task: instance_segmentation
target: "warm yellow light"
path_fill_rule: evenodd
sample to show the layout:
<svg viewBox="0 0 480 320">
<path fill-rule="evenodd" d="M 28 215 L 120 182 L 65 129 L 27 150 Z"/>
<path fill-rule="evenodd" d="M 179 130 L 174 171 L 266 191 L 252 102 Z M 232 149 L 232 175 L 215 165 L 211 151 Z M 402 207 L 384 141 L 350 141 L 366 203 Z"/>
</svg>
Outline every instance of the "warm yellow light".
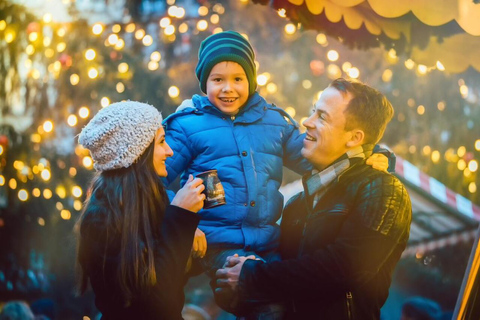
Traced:
<svg viewBox="0 0 480 320">
<path fill-rule="evenodd" d="M 43 197 L 46 199 L 50 199 L 53 195 L 53 194 L 51 190 L 47 188 L 48 189 L 44 189 L 43 193 Z"/>
<path fill-rule="evenodd" d="M 302 82 L 302 86 L 306 89 L 310 89 L 312 86 L 312 82 L 309 80 L 303 80 Z"/>
<path fill-rule="evenodd" d="M 319 100 L 323 92 L 323 90 L 319 91 L 316 93 L 314 100 L 315 98 L 314 103 L 318 100 Z"/>
<path fill-rule="evenodd" d="M 431 147 L 427 145 L 423 147 L 422 151 L 424 155 L 430 155 L 431 151 Z"/>
<path fill-rule="evenodd" d="M 327 45 L 328 43 L 328 41 L 326 35 L 322 33 L 319 33 L 316 37 L 316 39 L 317 43 L 318 43 L 323 46 Z"/>
<path fill-rule="evenodd" d="M 286 10 L 282 8 L 278 10 L 277 13 L 280 17 L 285 18 L 286 16 Z"/>
<path fill-rule="evenodd" d="M 206 6 L 200 6 L 198 10 L 198 14 L 201 16 L 205 16 L 207 15 L 209 10 L 208 9 Z"/>
<path fill-rule="evenodd" d="M 170 35 L 174 34 L 175 32 L 175 27 L 172 25 L 167 26 L 164 30 L 164 33 L 169 36 Z"/>
<path fill-rule="evenodd" d="M 114 24 L 112 27 L 112 32 L 117 33 L 119 33 L 121 30 L 121 26 L 118 24 Z"/>
<path fill-rule="evenodd" d="M 160 20 L 159 24 L 161 28 L 165 28 L 171 24 L 171 19 L 169 17 L 165 17 Z"/>
<path fill-rule="evenodd" d="M 188 24 L 184 23 L 182 23 L 178 28 L 179 32 L 182 33 L 186 33 L 188 30 Z"/>
<path fill-rule="evenodd" d="M 416 153 L 416 147 L 415 145 L 411 145 L 410 147 L 409 145 L 409 153 L 413 154 Z"/>
<path fill-rule="evenodd" d="M 30 44 L 26 46 L 25 52 L 29 55 L 31 55 L 35 53 L 35 49 L 33 45 Z"/>
<path fill-rule="evenodd" d="M 8 43 L 12 43 L 14 40 L 16 36 L 16 32 L 13 30 L 9 30 L 5 32 L 5 41 Z"/>
<path fill-rule="evenodd" d="M 471 182 L 468 187 L 469 192 L 471 193 L 475 193 L 477 191 L 477 187 L 475 183 L 476 182 Z"/>
<path fill-rule="evenodd" d="M 219 15 L 217 14 L 213 14 L 210 18 L 210 22 L 213 24 L 218 24 L 220 19 Z"/>
<path fill-rule="evenodd" d="M 36 80 L 40 78 L 40 74 L 39 70 L 35 69 L 34 68 L 31 72 L 31 74 L 32 78 L 36 79 Z"/>
<path fill-rule="evenodd" d="M 6 29 L 6 21 L 4 20 L 0 20 L 0 31 L 2 31 Z"/>
<path fill-rule="evenodd" d="M 98 23 L 97 23 L 93 25 L 92 30 L 93 34 L 98 35 L 99 35 L 103 32 L 104 28 L 102 24 Z"/>
<path fill-rule="evenodd" d="M 427 73 L 428 69 L 427 66 L 420 64 L 419 64 L 417 68 L 417 69 L 419 73 L 419 74 L 423 75 Z"/>
<path fill-rule="evenodd" d="M 339 59 L 339 55 L 337 51 L 335 50 L 330 50 L 327 52 L 327 56 L 328 60 L 332 61 L 333 62 L 338 60 Z"/>
<path fill-rule="evenodd" d="M 160 67 L 159 66 L 158 62 L 154 61 L 149 61 L 148 65 L 148 69 L 152 71 L 156 70 Z"/>
<path fill-rule="evenodd" d="M 61 202 L 57 202 L 56 205 L 57 210 L 62 210 L 64 207 L 62 203 Z"/>
<path fill-rule="evenodd" d="M 476 172 L 478 169 L 478 162 L 475 160 L 471 160 L 468 165 L 469 170 L 472 172 Z"/>
<path fill-rule="evenodd" d="M 40 143 L 41 141 L 41 135 L 37 133 L 35 133 L 31 135 L 31 142 L 36 143 Z"/>
<path fill-rule="evenodd" d="M 85 58 L 90 61 L 94 59 L 96 55 L 96 52 L 92 49 L 88 49 L 85 53 Z"/>
<path fill-rule="evenodd" d="M 88 117 L 90 112 L 88 108 L 84 106 L 80 108 L 78 112 L 79 116 L 84 119 Z"/>
<path fill-rule="evenodd" d="M 65 36 L 66 32 L 66 29 L 64 28 L 60 28 L 57 30 L 57 34 L 60 38 L 61 37 Z"/>
<path fill-rule="evenodd" d="M 102 107 L 104 108 L 108 106 L 109 104 L 110 106 L 110 99 L 107 97 L 102 97 L 101 101 L 100 102 Z"/>
<path fill-rule="evenodd" d="M 20 201 L 27 201 L 29 196 L 28 195 L 27 191 L 24 189 L 20 189 L 18 193 L 18 197 Z"/>
<path fill-rule="evenodd" d="M 437 61 L 436 64 L 438 70 L 443 71 L 445 70 L 445 68 L 443 64 L 439 61 Z"/>
<path fill-rule="evenodd" d="M 197 23 L 197 29 L 200 31 L 205 31 L 208 27 L 208 22 L 205 20 L 199 20 Z"/>
<path fill-rule="evenodd" d="M 295 117 L 296 113 L 296 112 L 295 108 L 288 106 L 290 107 L 285 108 L 285 110 L 292 118 Z"/>
<path fill-rule="evenodd" d="M 110 45 L 114 45 L 118 42 L 119 38 L 117 34 L 110 34 L 107 39 L 107 41 Z"/>
<path fill-rule="evenodd" d="M 70 77 L 70 83 L 74 86 L 78 84 L 80 79 L 79 75 L 77 74 L 72 74 Z"/>
<path fill-rule="evenodd" d="M 437 163 L 439 162 L 440 158 L 440 152 L 438 150 L 434 150 L 431 155 L 432 162 Z"/>
<path fill-rule="evenodd" d="M 13 166 L 16 170 L 20 171 L 21 170 L 25 167 L 25 165 L 22 161 L 16 160 L 15 162 L 14 160 Z"/>
<path fill-rule="evenodd" d="M 145 35 L 145 31 L 142 29 L 140 29 L 135 32 L 135 38 L 138 40 L 144 39 L 143 38 Z"/>
<path fill-rule="evenodd" d="M 291 23 L 289 23 L 285 25 L 284 30 L 286 34 L 291 35 L 295 33 L 297 29 L 295 25 Z"/>
<path fill-rule="evenodd" d="M 347 72 L 350 78 L 356 79 L 360 76 L 360 72 L 358 68 L 354 67 L 351 68 L 347 71 L 349 72 Z"/>
<path fill-rule="evenodd" d="M 439 103 L 438 101 L 437 107 L 439 111 L 443 111 L 444 110 L 446 106 L 444 101 L 440 101 Z"/>
<path fill-rule="evenodd" d="M 222 32 L 223 32 L 223 29 L 220 27 L 218 27 L 214 29 L 212 33 L 215 34 Z"/>
<path fill-rule="evenodd" d="M 170 15 L 179 19 L 183 18 L 185 15 L 185 9 L 181 7 L 180 7 L 173 6 L 169 8 L 169 15 Z"/>
<path fill-rule="evenodd" d="M 180 92 L 179 88 L 175 86 L 171 86 L 168 90 L 168 93 L 171 98 L 175 98 L 179 96 Z"/>
<path fill-rule="evenodd" d="M 39 217 L 37 220 L 37 223 L 41 226 L 45 226 L 45 220 L 43 218 Z"/>
<path fill-rule="evenodd" d="M 405 66 L 406 68 L 411 70 L 412 69 L 414 68 L 415 64 L 413 60 L 409 59 L 405 61 Z"/>
<path fill-rule="evenodd" d="M 32 195 L 35 197 L 39 197 L 41 194 L 40 189 L 38 188 L 34 188 L 32 191 Z"/>
<path fill-rule="evenodd" d="M 340 77 L 342 73 L 341 69 L 335 64 L 329 64 L 327 67 L 327 73 L 329 78 L 331 79 L 335 79 Z"/>
<path fill-rule="evenodd" d="M 223 14 L 225 11 L 225 9 L 221 3 L 218 3 L 214 5 L 212 9 L 213 9 L 213 11 L 219 14 Z"/>
<path fill-rule="evenodd" d="M 92 168 L 93 164 L 93 161 L 91 157 L 87 156 L 85 156 L 82 161 L 82 164 L 88 169 Z"/>
<path fill-rule="evenodd" d="M 151 53 L 150 58 L 153 61 L 159 62 L 161 60 L 161 56 L 160 52 L 156 51 L 155 51 Z"/>
<path fill-rule="evenodd" d="M 457 154 L 459 157 L 463 157 L 465 155 L 466 151 L 466 147 L 464 146 L 460 146 L 457 150 Z"/>
<path fill-rule="evenodd" d="M 274 83 L 273 82 L 269 83 L 266 87 L 267 91 L 269 94 L 273 94 L 277 92 L 277 85 Z"/>
<path fill-rule="evenodd" d="M 419 115 L 423 115 L 425 112 L 425 107 L 423 105 L 419 105 L 417 108 L 417 112 Z"/>
<path fill-rule="evenodd" d="M 76 211 L 80 211 L 82 208 L 82 202 L 78 200 L 74 200 L 73 205 L 73 206 Z"/>
<path fill-rule="evenodd" d="M 33 42 L 37 40 L 38 38 L 38 33 L 36 32 L 31 32 L 28 37 L 29 39 L 29 41 Z"/>
<path fill-rule="evenodd" d="M 463 98 L 467 97 L 468 95 L 469 90 L 467 86 L 465 85 L 461 85 L 460 88 L 460 92 Z"/>
<path fill-rule="evenodd" d="M 53 122 L 49 120 L 48 120 L 43 123 L 43 130 L 48 133 L 52 131 L 53 131 Z"/>
<path fill-rule="evenodd" d="M 143 45 L 145 46 L 149 46 L 153 44 L 153 39 L 150 35 L 146 35 L 142 40 Z"/>
<path fill-rule="evenodd" d="M 72 177 L 76 176 L 77 172 L 76 168 L 72 167 L 70 167 L 69 170 L 69 175 Z"/>
<path fill-rule="evenodd" d="M 128 71 L 129 69 L 129 65 L 127 63 L 123 62 L 118 65 L 118 72 L 123 73 L 129 72 Z"/>
<path fill-rule="evenodd" d="M 382 80 L 385 82 L 390 82 L 392 78 L 393 74 L 392 70 L 388 69 L 384 70 L 384 71 L 382 75 Z"/>
<path fill-rule="evenodd" d="M 56 48 L 59 53 L 63 52 L 66 48 L 66 44 L 65 42 L 62 42 L 58 43 Z"/>
<path fill-rule="evenodd" d="M 58 186 L 57 187 L 55 191 L 58 196 L 62 199 L 64 199 L 66 196 L 66 190 L 64 186 L 60 185 Z"/>
<path fill-rule="evenodd" d="M 465 161 L 462 159 L 460 159 L 457 163 L 457 168 L 462 171 L 465 170 L 466 166 L 467 166 Z"/>
<path fill-rule="evenodd" d="M 348 72 L 352 67 L 352 64 L 351 63 L 347 61 L 348 62 L 344 62 L 342 65 L 342 67 L 341 67 L 344 72 Z"/>
<path fill-rule="evenodd" d="M 78 123 L 78 119 L 77 119 L 76 115 L 71 114 L 71 115 L 68 116 L 67 121 L 68 125 L 72 127 L 76 125 Z"/>
<path fill-rule="evenodd" d="M 52 39 L 49 37 L 44 37 L 43 42 L 44 47 L 46 47 L 50 46 Z"/>
<path fill-rule="evenodd" d="M 13 190 L 17 188 L 17 181 L 13 178 L 12 177 L 9 181 L 9 187 Z"/>
<path fill-rule="evenodd" d="M 136 27 L 134 23 L 130 23 L 125 27 L 125 31 L 128 33 L 130 33 L 134 32 Z"/>
<path fill-rule="evenodd" d="M 2 147 L 0 144 L 0 155 L 2 155 L 4 151 L 3 145 Z"/>
<path fill-rule="evenodd" d="M 5 177 L 2 175 L 0 175 L 0 186 L 4 186 L 5 182 Z"/>
<path fill-rule="evenodd" d="M 90 79 L 94 79 L 98 77 L 98 70 L 96 68 L 92 67 L 88 70 L 88 75 Z"/>
<path fill-rule="evenodd" d="M 46 13 L 43 17 L 43 21 L 46 23 L 50 23 L 52 20 L 52 15 L 50 13 Z"/>
<path fill-rule="evenodd" d="M 43 169 L 41 173 L 41 176 L 43 180 L 48 181 L 51 179 L 51 174 L 49 170 L 47 169 Z"/>
<path fill-rule="evenodd" d="M 259 86 L 263 86 L 267 84 L 268 78 L 263 74 L 257 76 L 257 83 Z"/>
<path fill-rule="evenodd" d="M 75 186 L 73 187 L 72 188 L 72 194 L 73 196 L 78 198 L 82 196 L 83 192 L 81 188 L 79 186 Z"/>
<path fill-rule="evenodd" d="M 69 210 L 64 209 L 62 210 L 61 210 L 60 214 L 62 219 L 67 220 L 69 220 L 71 218 L 71 214 Z"/>
<path fill-rule="evenodd" d="M 116 85 L 116 89 L 118 93 L 123 93 L 125 91 L 125 87 L 123 83 L 122 82 L 118 82 Z"/>
<path fill-rule="evenodd" d="M 114 44 L 114 48 L 117 50 L 120 50 L 124 48 L 125 44 L 125 43 L 123 39 L 119 39 L 115 45 Z"/>
</svg>

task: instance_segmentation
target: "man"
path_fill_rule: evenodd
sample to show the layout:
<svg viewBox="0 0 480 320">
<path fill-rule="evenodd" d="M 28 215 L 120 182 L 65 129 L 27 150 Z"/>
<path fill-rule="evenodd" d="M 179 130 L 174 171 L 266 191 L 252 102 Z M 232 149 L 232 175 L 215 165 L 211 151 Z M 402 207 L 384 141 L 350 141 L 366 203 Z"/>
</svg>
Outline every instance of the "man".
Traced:
<svg viewBox="0 0 480 320">
<path fill-rule="evenodd" d="M 393 116 L 393 108 L 385 96 L 367 85 L 337 78 L 322 94 L 316 103 L 314 113 L 303 123 L 307 129 L 302 155 L 313 164 L 315 170 L 303 179 L 304 191 L 293 197 L 286 206 L 281 225 L 281 238 L 280 251 L 283 261 L 268 263 L 242 257 L 228 257 L 225 268 L 217 271 L 217 287 L 216 292 L 218 300 L 233 292 L 240 303 L 251 301 L 281 301 L 286 307 L 285 319 L 380 319 L 380 310 L 387 297 L 393 271 L 407 243 L 411 219 L 411 203 L 406 190 L 397 178 L 385 172 L 376 170 L 364 163 L 371 153 L 374 145 L 380 140 L 387 124 Z"/>
</svg>

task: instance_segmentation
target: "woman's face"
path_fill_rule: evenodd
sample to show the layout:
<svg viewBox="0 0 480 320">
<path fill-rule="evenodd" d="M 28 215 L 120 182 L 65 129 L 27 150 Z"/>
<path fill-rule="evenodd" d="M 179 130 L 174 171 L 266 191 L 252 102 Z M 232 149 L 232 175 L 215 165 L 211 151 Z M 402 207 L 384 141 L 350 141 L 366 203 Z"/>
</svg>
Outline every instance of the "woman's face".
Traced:
<svg viewBox="0 0 480 320">
<path fill-rule="evenodd" d="M 155 170 L 158 175 L 162 177 L 166 177 L 168 173 L 166 169 L 165 160 L 173 155 L 173 151 L 167 143 L 165 139 L 165 132 L 163 127 L 160 127 L 157 131 L 155 138 L 154 145 L 154 151 L 153 162 Z"/>
</svg>

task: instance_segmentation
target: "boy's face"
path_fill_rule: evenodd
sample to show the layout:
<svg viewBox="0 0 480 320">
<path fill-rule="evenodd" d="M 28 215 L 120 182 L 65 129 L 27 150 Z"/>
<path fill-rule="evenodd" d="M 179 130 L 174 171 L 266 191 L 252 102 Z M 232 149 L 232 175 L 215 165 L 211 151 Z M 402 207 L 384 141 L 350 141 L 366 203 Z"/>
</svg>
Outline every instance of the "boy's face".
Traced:
<svg viewBox="0 0 480 320">
<path fill-rule="evenodd" d="M 247 77 L 243 68 L 238 63 L 231 61 L 224 61 L 215 65 L 212 69 L 206 83 L 207 96 L 211 103 L 221 111 L 226 114 L 230 115 L 234 115 L 238 113 L 240 109 L 248 99 L 249 95 L 249 85 Z"/>
</svg>

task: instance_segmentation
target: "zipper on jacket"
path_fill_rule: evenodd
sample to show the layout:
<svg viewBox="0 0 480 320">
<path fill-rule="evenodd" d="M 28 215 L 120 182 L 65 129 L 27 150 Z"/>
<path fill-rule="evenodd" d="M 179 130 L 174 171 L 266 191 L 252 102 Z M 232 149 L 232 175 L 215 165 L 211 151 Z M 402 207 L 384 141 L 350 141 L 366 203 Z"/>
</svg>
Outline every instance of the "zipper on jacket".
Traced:
<svg viewBox="0 0 480 320">
<path fill-rule="evenodd" d="M 353 303 L 353 299 L 352 294 L 349 290 L 349 292 L 346 292 L 346 300 L 347 312 L 347 316 L 349 320 L 353 320 L 353 309 L 352 311 Z"/>
<path fill-rule="evenodd" d="M 234 116 L 232 116 L 230 117 L 232 121 L 234 121 L 236 117 Z"/>
</svg>

